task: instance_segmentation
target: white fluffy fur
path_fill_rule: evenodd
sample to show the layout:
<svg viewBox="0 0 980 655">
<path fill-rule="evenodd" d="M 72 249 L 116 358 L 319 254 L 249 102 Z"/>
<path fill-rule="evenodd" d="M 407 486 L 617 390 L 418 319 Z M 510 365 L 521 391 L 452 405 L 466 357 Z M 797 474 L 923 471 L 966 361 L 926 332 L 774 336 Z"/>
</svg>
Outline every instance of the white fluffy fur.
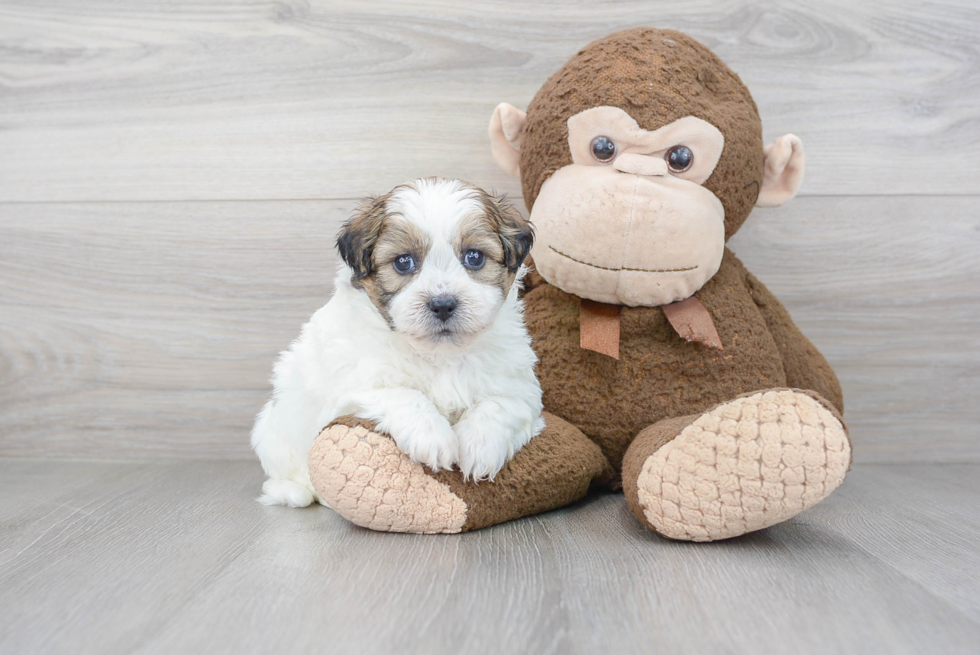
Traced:
<svg viewBox="0 0 980 655">
<path fill-rule="evenodd" d="M 466 476 L 478 479 L 493 478 L 510 458 L 543 428 L 541 390 L 533 371 L 536 360 L 522 316 L 522 305 L 517 295 L 523 269 L 505 298 L 500 290 L 474 282 L 455 256 L 450 241 L 457 222 L 480 206 L 474 193 L 455 181 L 418 180 L 390 198 L 388 207 L 425 229 L 433 242 L 418 275 L 390 302 L 391 328 L 365 293 L 352 286 L 352 270 L 343 264 L 338 270 L 333 297 L 303 327 L 299 338 L 280 356 L 273 371 L 273 395 L 257 418 L 250 440 L 268 477 L 259 502 L 303 507 L 317 499 L 309 478 L 307 452 L 321 429 L 340 415 L 353 414 L 376 421 L 412 459 L 438 470 L 457 466 Z M 458 296 L 466 332 L 448 339 L 431 336 L 431 316 L 419 315 L 419 301 L 429 294 L 450 292 Z"/>
</svg>

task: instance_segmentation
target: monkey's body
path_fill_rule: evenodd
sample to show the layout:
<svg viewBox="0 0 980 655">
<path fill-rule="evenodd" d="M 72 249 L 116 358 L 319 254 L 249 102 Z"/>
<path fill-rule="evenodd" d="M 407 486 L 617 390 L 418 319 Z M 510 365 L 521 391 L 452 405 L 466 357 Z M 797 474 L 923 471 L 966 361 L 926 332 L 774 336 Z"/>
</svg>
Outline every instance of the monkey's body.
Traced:
<svg viewBox="0 0 980 655">
<path fill-rule="evenodd" d="M 841 391 L 835 375 L 821 355 L 797 329 L 777 299 L 751 275 L 731 252 L 727 250 L 718 273 L 696 294 L 714 320 L 725 350 L 717 350 L 680 338 L 659 307 L 623 307 L 621 317 L 620 360 L 580 347 L 578 298 L 544 282 L 525 295 L 525 316 L 539 362 L 537 370 L 543 391 L 546 410 L 572 423 L 600 447 L 617 473 L 613 486 L 618 486 L 622 459 L 633 440 L 642 430 L 664 419 L 704 413 L 714 406 L 750 392 L 789 387 L 817 391 L 842 411 Z M 786 370 L 785 359 L 797 363 L 803 357 L 810 365 Z"/>
</svg>

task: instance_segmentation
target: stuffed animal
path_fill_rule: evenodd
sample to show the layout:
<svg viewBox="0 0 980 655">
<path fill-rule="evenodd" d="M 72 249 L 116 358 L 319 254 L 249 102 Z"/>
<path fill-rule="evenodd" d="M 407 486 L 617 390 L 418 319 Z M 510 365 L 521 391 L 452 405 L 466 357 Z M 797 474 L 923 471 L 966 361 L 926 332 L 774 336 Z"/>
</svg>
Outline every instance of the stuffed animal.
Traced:
<svg viewBox="0 0 980 655">
<path fill-rule="evenodd" d="M 851 463 L 851 443 L 842 419 L 843 395 L 832 369 L 771 292 L 724 246 L 756 206 L 775 207 L 794 197 L 803 177 L 804 157 L 800 139 L 789 134 L 764 147 L 758 108 L 740 78 L 702 44 L 676 31 L 639 28 L 615 33 L 587 45 L 542 86 L 525 113 L 505 103 L 496 108 L 489 127 L 493 155 L 504 170 L 518 176 L 537 236 L 531 256 L 536 270 L 526 278 L 525 315 L 539 362 L 547 428 L 514 456 L 492 482 L 468 482 L 456 471 L 433 472 L 407 458 L 370 423 L 348 415 L 326 427 L 310 451 L 310 476 L 321 500 L 356 524 L 378 530 L 422 532 L 463 532 L 570 504 L 597 488 L 622 490 L 634 515 L 652 531 L 672 539 L 707 541 L 733 537 L 782 522 L 822 500 L 840 485 Z"/>
</svg>

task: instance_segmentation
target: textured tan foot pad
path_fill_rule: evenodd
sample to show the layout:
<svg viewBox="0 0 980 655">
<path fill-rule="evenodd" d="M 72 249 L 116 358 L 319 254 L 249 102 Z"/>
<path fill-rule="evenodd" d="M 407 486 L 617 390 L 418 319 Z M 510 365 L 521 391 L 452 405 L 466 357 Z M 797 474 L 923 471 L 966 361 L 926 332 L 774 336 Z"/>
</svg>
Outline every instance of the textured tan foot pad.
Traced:
<svg viewBox="0 0 980 655">
<path fill-rule="evenodd" d="M 390 438 L 362 428 L 337 424 L 327 428 L 320 434 L 310 451 L 309 460 L 311 480 L 320 498 L 346 519 L 360 526 L 378 531 L 425 533 L 460 533 L 466 519 L 466 504 L 444 484 L 429 476 L 421 465 L 411 461 Z"/>
<path fill-rule="evenodd" d="M 850 464 L 851 446 L 842 423 L 823 404 L 806 394 L 790 390 L 764 392 L 726 403 L 703 415 L 645 461 L 638 479 L 638 498 L 648 521 L 661 535 L 680 540 L 707 541 L 733 537 L 779 523 L 818 503 L 840 485 Z"/>
</svg>

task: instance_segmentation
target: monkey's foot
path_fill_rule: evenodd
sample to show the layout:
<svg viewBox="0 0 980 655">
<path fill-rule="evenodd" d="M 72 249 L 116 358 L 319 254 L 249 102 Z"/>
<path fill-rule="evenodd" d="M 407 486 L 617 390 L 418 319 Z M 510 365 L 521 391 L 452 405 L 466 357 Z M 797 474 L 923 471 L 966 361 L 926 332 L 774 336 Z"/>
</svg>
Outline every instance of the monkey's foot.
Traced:
<svg viewBox="0 0 980 655">
<path fill-rule="evenodd" d="M 320 498 L 345 518 L 359 526 L 380 531 L 426 533 L 455 533 L 461 531 L 466 521 L 466 504 L 443 483 L 436 480 L 424 466 L 410 460 L 396 445 L 390 437 L 374 432 L 372 423 L 351 417 L 346 417 L 323 430 L 309 452 L 309 467 L 311 480 Z"/>
<path fill-rule="evenodd" d="M 349 416 L 342 417 L 323 430 L 309 452 L 310 479 L 320 499 L 348 520 L 360 526 L 381 531 L 424 533 L 453 533 L 469 531 L 564 506 L 583 497 L 594 480 L 612 477 L 612 469 L 599 448 L 575 427 L 556 417 L 545 414 L 546 428 L 535 437 L 506 464 L 493 481 L 476 482 L 464 480 L 460 471 L 433 471 L 413 461 L 399 449 L 391 438 L 375 431 L 374 423 Z"/>
<path fill-rule="evenodd" d="M 664 420 L 645 429 L 632 444 L 624 460 L 624 489 L 633 512 L 649 527 L 667 538 L 695 541 L 709 541 L 733 537 L 781 523 L 824 499 L 842 483 L 851 461 L 851 443 L 838 413 L 827 402 L 812 392 L 784 389 L 756 393 L 725 403 L 702 415 Z"/>
</svg>

